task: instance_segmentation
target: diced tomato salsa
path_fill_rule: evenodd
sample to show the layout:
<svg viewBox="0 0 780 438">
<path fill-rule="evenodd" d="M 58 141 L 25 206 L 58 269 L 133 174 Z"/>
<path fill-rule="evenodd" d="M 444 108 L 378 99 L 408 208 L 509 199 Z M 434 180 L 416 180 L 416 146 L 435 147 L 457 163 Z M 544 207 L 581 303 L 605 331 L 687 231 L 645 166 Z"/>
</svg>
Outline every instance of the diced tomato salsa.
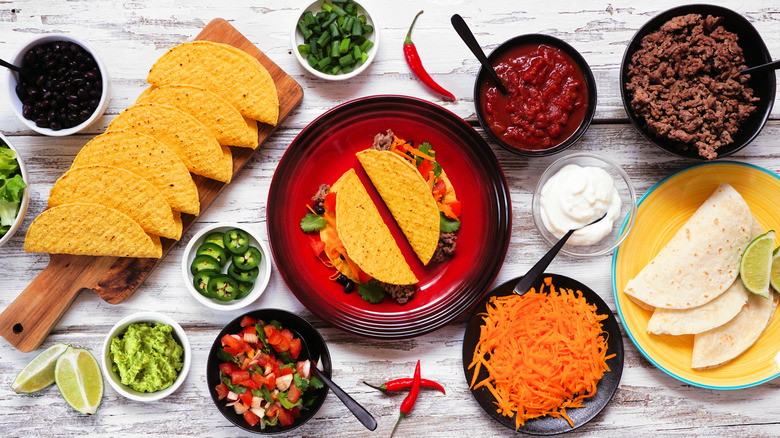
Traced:
<svg viewBox="0 0 780 438">
<path fill-rule="evenodd" d="M 223 350 L 221 354 L 223 362 L 219 364 L 220 382 L 215 388 L 218 398 L 234 408 L 237 414 L 242 415 L 246 422 L 252 427 L 264 428 L 268 425 L 291 425 L 300 414 L 300 409 L 305 409 L 313 400 L 313 392 L 322 386 L 322 382 L 310 374 L 311 364 L 309 360 L 298 361 L 302 346 L 302 341 L 274 320 L 268 324 L 245 315 L 240 324 L 243 328 L 239 333 L 225 335 L 221 340 Z"/>
</svg>

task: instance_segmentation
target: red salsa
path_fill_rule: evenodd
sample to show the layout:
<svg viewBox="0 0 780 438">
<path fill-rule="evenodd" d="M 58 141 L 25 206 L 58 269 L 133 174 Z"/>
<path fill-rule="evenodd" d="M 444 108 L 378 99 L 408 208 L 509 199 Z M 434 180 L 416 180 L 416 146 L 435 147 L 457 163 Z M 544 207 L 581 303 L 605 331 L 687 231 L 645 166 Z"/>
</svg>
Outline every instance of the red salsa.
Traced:
<svg viewBox="0 0 780 438">
<path fill-rule="evenodd" d="M 524 150 L 545 150 L 562 143 L 576 131 L 583 120 L 587 109 L 588 92 L 584 75 L 573 59 L 559 49 L 547 45 L 531 44 L 507 50 L 494 61 L 493 66 L 507 89 L 507 95 L 503 95 L 489 79 L 481 84 L 480 89 L 482 114 L 492 132 L 509 145 Z"/>
</svg>

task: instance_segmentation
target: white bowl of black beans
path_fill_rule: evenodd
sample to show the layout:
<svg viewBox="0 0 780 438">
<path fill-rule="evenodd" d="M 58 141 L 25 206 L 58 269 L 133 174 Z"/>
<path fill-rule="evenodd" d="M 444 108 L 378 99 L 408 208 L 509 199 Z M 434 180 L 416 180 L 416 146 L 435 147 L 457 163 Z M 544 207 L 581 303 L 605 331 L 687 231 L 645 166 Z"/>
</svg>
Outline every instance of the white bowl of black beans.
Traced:
<svg viewBox="0 0 780 438">
<path fill-rule="evenodd" d="M 14 112 L 21 122 L 34 131 L 49 136 L 66 136 L 80 131 L 88 127 L 100 117 L 106 109 L 109 99 L 109 78 L 107 70 L 95 51 L 86 43 L 69 35 L 59 34 L 48 34 L 33 39 L 23 46 L 12 59 L 13 64 L 22 68 L 24 73 L 18 73 L 9 69 L 9 97 Z"/>
</svg>

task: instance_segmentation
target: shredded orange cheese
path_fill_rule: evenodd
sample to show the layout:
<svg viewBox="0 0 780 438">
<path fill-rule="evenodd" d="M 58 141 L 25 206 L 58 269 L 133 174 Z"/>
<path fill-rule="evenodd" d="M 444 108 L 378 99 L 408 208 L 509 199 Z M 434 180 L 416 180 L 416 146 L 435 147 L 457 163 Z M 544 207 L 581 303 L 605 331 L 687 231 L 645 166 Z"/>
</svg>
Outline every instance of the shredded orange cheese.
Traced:
<svg viewBox="0 0 780 438">
<path fill-rule="evenodd" d="M 605 361 L 616 355 L 607 355 L 607 333 L 603 331 L 601 322 L 609 316 L 596 314 L 596 304 L 588 304 L 580 291 L 575 292 L 570 289 L 555 288 L 548 277 L 544 283 L 551 288 L 549 293 L 543 293 L 544 285 L 538 293 L 533 289 L 523 296 L 512 295 L 491 298 L 484 313 L 480 336 L 469 369 L 474 369 L 470 388 L 486 387 L 496 399 L 497 412 L 508 417 L 515 416 L 516 429 L 528 420 L 547 415 L 557 418 L 565 418 L 573 428 L 573 423 L 566 413 L 566 409 L 582 407 L 584 399 L 595 396 L 597 384 L 605 372 L 610 370 Z M 484 366 L 488 377 L 478 382 L 478 377 Z"/>
</svg>

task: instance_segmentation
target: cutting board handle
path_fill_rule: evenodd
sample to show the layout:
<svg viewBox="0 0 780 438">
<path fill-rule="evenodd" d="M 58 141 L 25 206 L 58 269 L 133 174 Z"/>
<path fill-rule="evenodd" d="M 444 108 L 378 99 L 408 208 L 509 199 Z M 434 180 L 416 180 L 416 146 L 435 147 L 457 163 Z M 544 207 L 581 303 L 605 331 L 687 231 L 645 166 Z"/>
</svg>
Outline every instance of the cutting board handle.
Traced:
<svg viewBox="0 0 780 438">
<path fill-rule="evenodd" d="M 105 262 L 99 258 L 84 256 L 66 256 L 52 254 L 48 265 L 8 307 L 0 315 L 0 335 L 22 352 L 34 351 L 43 341 L 67 310 L 82 288 L 89 287 L 92 275 L 89 271 L 95 268 L 95 264 L 113 263 L 116 258 L 105 258 Z"/>
</svg>

